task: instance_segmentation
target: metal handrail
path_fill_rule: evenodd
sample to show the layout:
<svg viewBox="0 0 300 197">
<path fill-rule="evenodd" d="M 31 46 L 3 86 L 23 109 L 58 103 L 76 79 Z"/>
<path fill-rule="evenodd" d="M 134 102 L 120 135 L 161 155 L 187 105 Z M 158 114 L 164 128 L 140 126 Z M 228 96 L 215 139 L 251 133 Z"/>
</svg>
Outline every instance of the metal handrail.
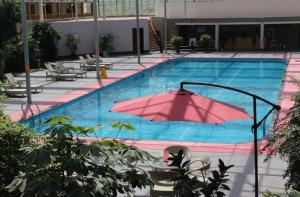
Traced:
<svg viewBox="0 0 300 197">
<path fill-rule="evenodd" d="M 37 110 L 38 110 L 38 115 L 37 113 L 39 120 L 39 124 L 41 124 L 41 118 L 40 114 L 41 112 L 39 107 L 37 103 L 32 103 L 30 104 L 26 103 L 22 103 L 21 105 L 21 109 L 23 113 L 24 119 L 28 118 L 27 117 L 26 111 L 25 111 L 28 106 L 28 108 L 31 114 L 31 117 L 33 117 L 33 126 L 35 126 L 35 120 L 34 122 L 36 114 L 34 114 L 34 113 L 31 106 L 33 104 L 35 105 Z M 26 107 L 24 110 L 24 105 L 26 105 Z"/>
</svg>

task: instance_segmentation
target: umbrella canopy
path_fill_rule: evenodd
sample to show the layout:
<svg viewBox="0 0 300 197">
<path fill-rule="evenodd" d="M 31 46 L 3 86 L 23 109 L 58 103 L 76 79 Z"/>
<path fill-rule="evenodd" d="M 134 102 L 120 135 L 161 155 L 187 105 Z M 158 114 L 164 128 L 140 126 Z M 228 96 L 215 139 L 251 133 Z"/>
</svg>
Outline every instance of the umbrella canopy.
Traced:
<svg viewBox="0 0 300 197">
<path fill-rule="evenodd" d="M 200 122 L 204 123 L 217 124 L 222 123 L 226 121 L 241 119 L 248 119 L 253 118 L 242 108 L 238 107 L 215 100 L 207 97 L 201 96 L 189 91 L 183 90 L 178 90 L 176 91 L 172 91 L 165 93 L 154 95 L 131 99 L 123 101 L 118 101 L 112 109 L 111 111 L 129 114 L 141 117 L 148 119 L 152 121 L 181 121 Z"/>
</svg>

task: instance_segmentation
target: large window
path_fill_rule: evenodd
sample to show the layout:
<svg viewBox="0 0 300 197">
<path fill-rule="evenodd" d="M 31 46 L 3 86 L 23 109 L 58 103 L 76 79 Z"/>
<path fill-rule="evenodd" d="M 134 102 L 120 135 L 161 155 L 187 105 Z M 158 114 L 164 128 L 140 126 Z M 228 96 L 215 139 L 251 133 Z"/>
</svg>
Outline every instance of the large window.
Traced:
<svg viewBox="0 0 300 197">
<path fill-rule="evenodd" d="M 92 13 L 92 4 L 90 3 L 83 3 L 83 13 L 85 14 Z"/>
<path fill-rule="evenodd" d="M 299 50 L 300 48 L 300 24 L 268 24 L 270 25 L 265 25 L 265 48 L 271 50 Z"/>
<path fill-rule="evenodd" d="M 220 28 L 220 48 L 226 50 L 254 50 L 259 49 L 260 39 L 260 26 L 258 25 L 221 25 Z"/>
<path fill-rule="evenodd" d="M 215 26 L 213 25 L 183 25 L 178 27 L 179 33 L 180 36 L 184 38 L 185 44 L 186 45 L 188 45 L 191 38 L 196 38 L 198 41 L 200 38 L 203 34 L 207 34 L 211 36 L 212 38 L 212 42 L 214 42 L 215 36 Z"/>
<path fill-rule="evenodd" d="M 100 13 L 102 16 L 103 8 L 103 3 L 104 1 L 105 9 L 105 15 L 108 16 L 132 16 L 136 14 L 136 0 L 103 0 L 105 1 L 100 0 L 99 3 L 100 9 Z M 139 9 L 140 15 L 152 15 L 156 14 L 154 12 L 155 0 L 139 0 Z"/>
</svg>

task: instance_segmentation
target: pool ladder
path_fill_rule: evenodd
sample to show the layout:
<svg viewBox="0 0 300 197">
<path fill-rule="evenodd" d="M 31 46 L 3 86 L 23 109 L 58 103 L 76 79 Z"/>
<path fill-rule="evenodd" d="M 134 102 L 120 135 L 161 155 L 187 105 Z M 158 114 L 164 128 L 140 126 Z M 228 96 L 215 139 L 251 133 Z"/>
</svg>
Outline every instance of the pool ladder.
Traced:
<svg viewBox="0 0 300 197">
<path fill-rule="evenodd" d="M 31 116 L 33 119 L 32 123 L 34 128 L 35 125 L 35 118 L 36 120 L 35 116 L 39 116 L 38 117 L 39 125 L 41 124 L 41 119 L 40 112 L 41 112 L 39 107 L 37 103 L 27 104 L 29 103 L 22 103 L 21 107 L 21 111 L 22 109 L 24 119 L 28 118 L 27 117 L 26 109 L 27 110 L 28 108 L 29 112 L 30 110 Z M 38 111 L 38 114 L 37 115 L 35 114 L 34 113 L 32 109 L 32 105 L 34 105 Z M 26 106 L 24 109 L 25 104 Z"/>
</svg>

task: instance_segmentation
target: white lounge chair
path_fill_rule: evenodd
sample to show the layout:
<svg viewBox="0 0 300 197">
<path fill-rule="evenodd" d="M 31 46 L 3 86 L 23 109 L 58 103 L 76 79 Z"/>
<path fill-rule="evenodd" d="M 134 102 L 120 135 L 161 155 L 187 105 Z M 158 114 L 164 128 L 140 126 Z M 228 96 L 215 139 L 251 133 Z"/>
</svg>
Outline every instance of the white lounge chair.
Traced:
<svg viewBox="0 0 300 197">
<path fill-rule="evenodd" d="M 54 66 L 49 63 L 45 63 L 45 65 L 48 70 L 46 73 L 46 80 L 47 82 L 48 78 L 56 80 L 76 80 L 77 78 L 77 74 L 67 73 L 62 73 L 58 70 L 53 67 Z"/>
<path fill-rule="evenodd" d="M 26 87 L 25 81 L 23 80 L 17 80 L 12 73 L 6 73 L 5 76 L 7 80 L 8 84 L 9 84 L 15 89 L 25 89 Z M 32 92 L 36 93 L 41 92 L 43 91 L 43 87 L 42 85 L 32 84 L 30 86 L 31 92 Z M 18 91 L 13 90 L 16 92 Z"/>
<path fill-rule="evenodd" d="M 55 68 L 59 73 L 63 73 L 76 74 L 82 78 L 85 76 L 86 77 L 87 77 L 87 73 L 86 71 L 81 69 L 77 70 L 74 69 L 74 67 L 65 67 L 62 62 L 57 62 Z"/>
<path fill-rule="evenodd" d="M 90 65 L 95 65 L 96 63 L 96 59 L 95 57 L 91 57 L 88 53 L 86 56 L 87 59 L 85 59 L 86 63 Z M 105 66 L 107 70 L 108 69 L 111 69 L 113 66 L 113 64 L 109 62 L 103 62 L 101 58 L 99 58 L 99 65 L 101 66 Z"/>
<path fill-rule="evenodd" d="M 80 68 L 84 70 L 96 70 L 96 64 L 92 64 L 89 62 L 88 64 L 88 62 L 83 56 L 79 56 L 80 60 Z M 107 66 L 100 64 L 99 65 L 100 68 L 103 67 L 106 69 L 107 69 Z"/>
<path fill-rule="evenodd" d="M 1 92 L 2 92 L 6 95 L 12 97 L 20 96 L 25 97 L 27 92 L 27 90 L 23 88 L 17 88 L 17 89 L 15 88 L 11 85 L 7 83 L 3 85 L 3 88 L 1 88 Z"/>
</svg>

